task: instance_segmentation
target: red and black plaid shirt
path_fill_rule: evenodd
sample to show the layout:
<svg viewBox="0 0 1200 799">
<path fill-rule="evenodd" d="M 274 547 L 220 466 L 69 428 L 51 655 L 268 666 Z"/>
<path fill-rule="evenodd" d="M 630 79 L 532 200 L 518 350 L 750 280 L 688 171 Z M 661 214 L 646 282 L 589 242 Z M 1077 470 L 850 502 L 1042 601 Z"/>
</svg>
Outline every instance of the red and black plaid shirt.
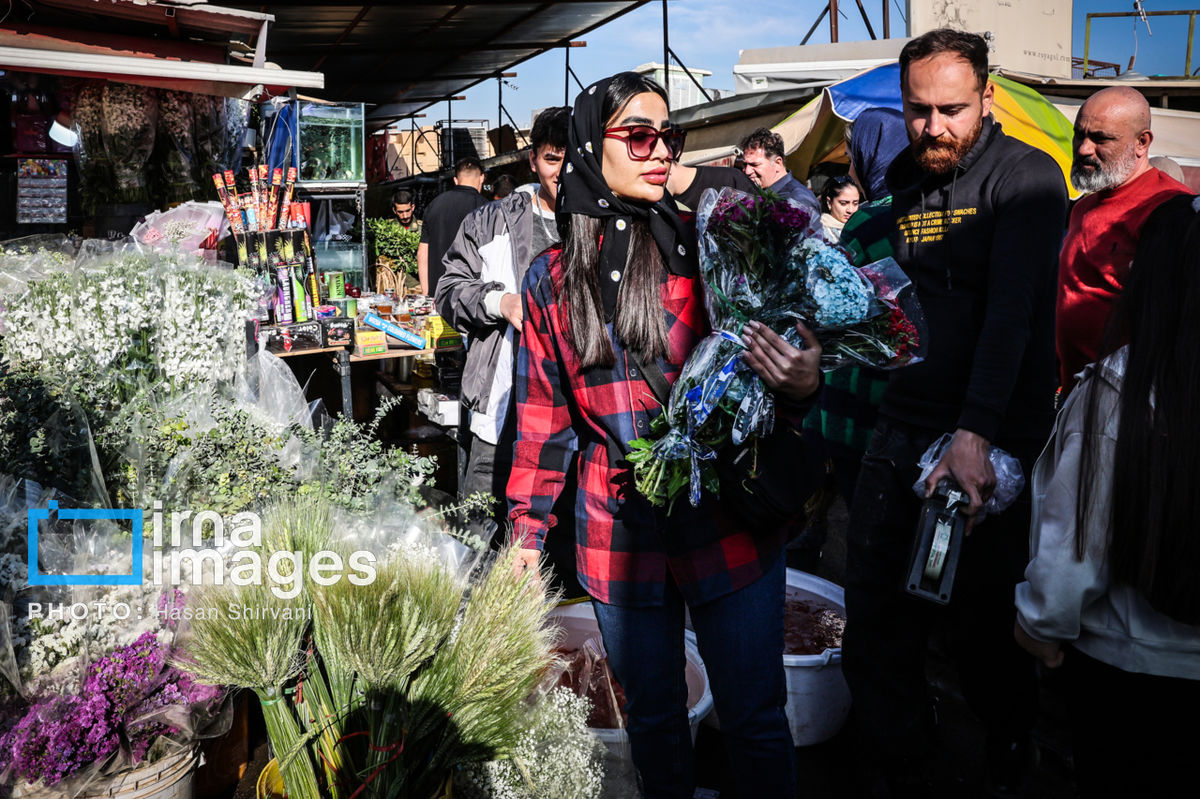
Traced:
<svg viewBox="0 0 1200 799">
<path fill-rule="evenodd" d="M 661 605 L 668 571 L 690 604 L 710 600 L 754 582 L 781 556 L 785 533 L 782 528 L 771 532 L 742 529 L 707 492 L 699 508 L 692 508 L 684 496 L 676 502 L 670 514 L 655 509 L 636 491 L 628 465 L 615 453 L 628 454 L 628 442 L 645 434 L 662 407 L 608 324 L 616 360 L 614 368 L 595 367 L 584 371 L 561 326 L 552 282 L 561 280 L 558 247 L 535 259 L 523 281 L 524 319 L 517 360 L 516 398 L 517 440 L 507 490 L 514 541 L 522 546 L 541 549 L 548 530 L 557 523 L 551 511 L 561 491 L 572 458 L 578 458 L 578 490 L 575 505 L 578 578 L 587 592 L 601 602 L 631 606 Z M 661 289 L 671 355 L 658 363 L 668 381 L 673 383 L 689 353 L 709 331 L 701 279 L 667 275 Z"/>
</svg>

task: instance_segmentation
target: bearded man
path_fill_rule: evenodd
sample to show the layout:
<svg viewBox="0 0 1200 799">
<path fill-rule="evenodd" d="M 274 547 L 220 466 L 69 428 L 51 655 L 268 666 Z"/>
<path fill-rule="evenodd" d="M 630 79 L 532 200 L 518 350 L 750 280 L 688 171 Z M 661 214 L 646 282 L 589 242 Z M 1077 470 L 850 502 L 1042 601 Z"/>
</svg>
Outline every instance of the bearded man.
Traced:
<svg viewBox="0 0 1200 799">
<path fill-rule="evenodd" d="M 964 696 L 986 729 L 989 782 L 996 791 L 1020 789 L 1036 707 L 1035 665 L 1013 642 L 1014 590 L 1026 566 L 1030 505 L 1028 486 L 1011 507 L 980 522 L 965 541 L 950 604 L 945 608 L 904 593 L 922 500 L 914 491 L 921 454 L 945 433 L 953 439 L 923 486 L 928 494 L 941 478 L 952 477 L 970 498 L 969 514 L 974 518 L 997 482 L 987 454 L 993 443 L 1019 458 L 1027 475 L 1052 426 L 1055 372 L 1053 327 L 1056 266 L 1068 206 L 1063 173 L 1048 155 L 1006 135 L 990 114 L 994 90 L 988 80 L 987 45 L 981 36 L 941 28 L 906 43 L 900 57 L 903 110 L 910 146 L 897 156 L 886 175 L 896 227 L 895 257 L 914 285 L 929 327 L 926 361 L 892 372 L 858 482 L 849 521 L 843 668 L 851 691 L 862 751 L 893 791 L 927 793 L 920 774 L 931 755 L 932 712 L 926 693 L 924 652 L 931 623 L 947 622 Z"/>
<path fill-rule="evenodd" d="M 1074 124 L 1072 182 L 1079 191 L 1091 192 L 1072 208 L 1068 233 L 1059 259 L 1059 285 L 1056 313 L 1056 345 L 1064 394 L 1073 388 L 1076 375 L 1096 358 L 1110 314 L 1124 285 L 1145 219 L 1165 200 L 1180 193 L 1190 193 L 1190 189 L 1150 164 L 1149 152 L 1152 141 L 1150 106 L 1144 96 L 1131 87 L 1109 87 L 1096 92 L 1080 107 Z"/>
</svg>

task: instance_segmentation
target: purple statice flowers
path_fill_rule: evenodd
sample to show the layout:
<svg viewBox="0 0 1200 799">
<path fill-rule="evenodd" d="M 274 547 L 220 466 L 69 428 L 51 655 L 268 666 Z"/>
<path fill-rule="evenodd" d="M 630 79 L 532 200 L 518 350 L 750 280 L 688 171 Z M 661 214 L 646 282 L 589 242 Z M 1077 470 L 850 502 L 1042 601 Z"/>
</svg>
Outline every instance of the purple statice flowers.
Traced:
<svg viewBox="0 0 1200 799">
<path fill-rule="evenodd" d="M 127 741 L 132 764 L 140 762 L 157 736 L 179 732 L 163 720 L 167 708 L 180 708 L 186 712 L 211 710 L 221 692 L 216 688 L 194 684 L 190 678 L 167 664 L 168 649 L 158 643 L 155 632 L 146 632 L 130 645 L 118 649 L 89 666 L 82 690 L 78 695 L 48 695 L 36 701 L 10 731 L 0 738 L 0 770 L 12 769 L 14 776 L 32 783 L 40 781 L 47 786 L 54 785 L 92 763 L 102 763 L 121 748 L 122 740 Z"/>
</svg>

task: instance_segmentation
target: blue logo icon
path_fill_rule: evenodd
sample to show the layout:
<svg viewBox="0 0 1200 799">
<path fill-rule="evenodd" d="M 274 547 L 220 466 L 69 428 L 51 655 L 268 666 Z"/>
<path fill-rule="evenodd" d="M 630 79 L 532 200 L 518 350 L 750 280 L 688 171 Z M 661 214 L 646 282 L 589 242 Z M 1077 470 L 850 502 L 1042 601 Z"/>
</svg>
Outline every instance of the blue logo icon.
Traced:
<svg viewBox="0 0 1200 799">
<path fill-rule="evenodd" d="M 143 511 L 135 509 L 59 509 L 57 501 L 49 501 L 47 509 L 28 509 L 28 584 L 36 586 L 67 585 L 141 585 L 144 580 L 141 570 L 143 546 Z M 129 520 L 132 524 L 132 573 L 115 575 L 103 574 L 74 574 L 46 575 L 39 573 L 37 564 L 39 521 L 51 519 L 52 514 L 63 520 Z"/>
</svg>

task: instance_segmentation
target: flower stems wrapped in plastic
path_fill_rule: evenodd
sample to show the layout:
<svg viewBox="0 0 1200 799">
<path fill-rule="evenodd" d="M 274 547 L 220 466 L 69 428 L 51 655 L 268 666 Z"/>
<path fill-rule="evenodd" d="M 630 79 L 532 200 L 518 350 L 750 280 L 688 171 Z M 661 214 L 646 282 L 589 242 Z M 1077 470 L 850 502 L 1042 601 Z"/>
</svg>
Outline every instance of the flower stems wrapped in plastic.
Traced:
<svg viewBox="0 0 1200 799">
<path fill-rule="evenodd" d="M 924 346 L 923 317 L 906 277 L 891 258 L 860 268 L 853 267 L 844 251 L 823 241 L 813 212 L 767 191 L 750 194 L 729 188 L 704 193 L 697 215 L 701 269 L 712 332 L 692 353 L 672 389 L 669 406 L 653 423 L 650 436 L 631 442 L 635 480 L 639 491 L 657 505 L 669 504 L 687 488 L 690 503 L 699 505 L 702 490 L 720 491 L 714 462 L 721 447 L 746 445 L 773 431 L 775 398 L 742 357 L 741 327 L 753 319 L 771 328 L 793 346 L 803 347 L 795 324 L 802 321 L 823 344 L 822 367 L 829 370 L 852 362 L 890 370 L 921 360 Z"/>
</svg>

